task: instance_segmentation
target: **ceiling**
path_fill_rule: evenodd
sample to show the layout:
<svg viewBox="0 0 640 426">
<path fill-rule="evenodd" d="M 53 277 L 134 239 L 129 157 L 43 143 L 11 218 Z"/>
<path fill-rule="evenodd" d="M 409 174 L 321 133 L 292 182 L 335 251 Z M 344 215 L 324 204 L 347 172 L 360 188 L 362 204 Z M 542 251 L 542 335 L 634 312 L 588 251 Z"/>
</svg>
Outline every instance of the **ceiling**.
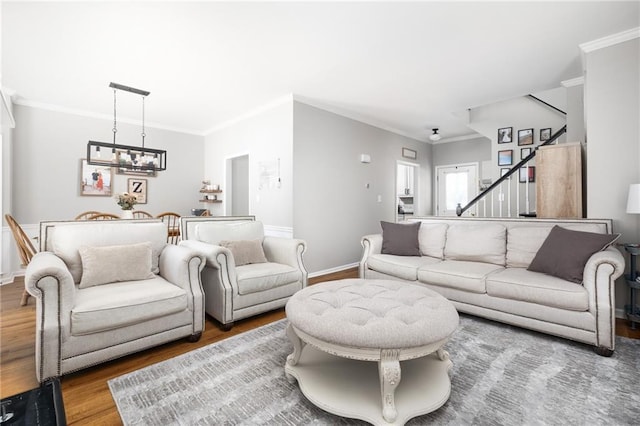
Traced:
<svg viewBox="0 0 640 426">
<path fill-rule="evenodd" d="M 474 133 L 451 113 L 561 86 L 560 82 L 583 75 L 579 44 L 640 26 L 640 2 L 417 2 L 403 3 L 381 2 L 159 2 L 38 2 L 2 1 L 2 87 L 16 102 L 112 118 L 113 97 L 109 81 L 151 91 L 146 101 L 146 124 L 203 135 L 241 116 L 288 96 L 425 141 L 435 126 L 445 138 L 461 138 Z M 140 98 L 125 92 L 118 97 L 118 119 L 140 121 Z"/>
</svg>

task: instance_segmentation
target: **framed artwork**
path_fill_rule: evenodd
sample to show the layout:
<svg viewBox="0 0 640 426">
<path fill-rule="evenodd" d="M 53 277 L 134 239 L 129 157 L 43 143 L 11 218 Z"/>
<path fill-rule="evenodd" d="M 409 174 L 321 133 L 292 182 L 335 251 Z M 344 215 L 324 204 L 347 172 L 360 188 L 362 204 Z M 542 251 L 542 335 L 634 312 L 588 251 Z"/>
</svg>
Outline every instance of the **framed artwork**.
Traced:
<svg viewBox="0 0 640 426">
<path fill-rule="evenodd" d="M 531 148 L 521 148 L 521 159 L 524 159 L 531 154 L 532 150 Z"/>
<path fill-rule="evenodd" d="M 551 137 L 551 128 L 543 128 L 545 129 L 540 129 L 540 135 L 539 139 L 541 143 L 542 142 L 549 140 Z"/>
<path fill-rule="evenodd" d="M 417 152 L 414 150 L 407 148 L 402 147 L 402 157 L 411 159 L 416 160 L 417 158 Z"/>
<path fill-rule="evenodd" d="M 518 130 L 518 145 L 533 145 L 534 141 L 533 140 L 533 130 L 532 128 L 530 129 L 526 129 Z"/>
<path fill-rule="evenodd" d="M 500 171 L 500 175 L 501 177 L 507 174 L 510 169 L 508 168 L 501 168 Z"/>
<path fill-rule="evenodd" d="M 86 159 L 80 159 L 80 196 L 112 196 L 112 187 L 113 175 L 111 167 L 89 165 Z"/>
<path fill-rule="evenodd" d="M 138 204 L 147 204 L 147 180 L 143 179 L 129 178 L 127 182 L 128 193 L 135 195 Z"/>
<path fill-rule="evenodd" d="M 509 143 L 513 141 L 512 136 L 513 127 L 506 127 L 498 129 L 498 143 L 500 144 L 505 143 Z"/>
<path fill-rule="evenodd" d="M 508 166 L 512 165 L 513 161 L 513 150 L 500 150 L 502 151 L 498 151 L 498 166 Z"/>
<path fill-rule="evenodd" d="M 116 170 L 117 174 L 128 175 L 140 176 L 151 177 L 156 177 L 157 173 L 157 171 L 153 170 L 133 170 L 121 168 L 116 168 Z"/>
<path fill-rule="evenodd" d="M 535 166 L 530 166 L 527 168 L 528 167 L 523 167 L 519 169 L 519 182 L 522 183 L 530 182 L 535 182 Z M 528 171 L 528 180 L 527 177 L 527 169 Z"/>
</svg>

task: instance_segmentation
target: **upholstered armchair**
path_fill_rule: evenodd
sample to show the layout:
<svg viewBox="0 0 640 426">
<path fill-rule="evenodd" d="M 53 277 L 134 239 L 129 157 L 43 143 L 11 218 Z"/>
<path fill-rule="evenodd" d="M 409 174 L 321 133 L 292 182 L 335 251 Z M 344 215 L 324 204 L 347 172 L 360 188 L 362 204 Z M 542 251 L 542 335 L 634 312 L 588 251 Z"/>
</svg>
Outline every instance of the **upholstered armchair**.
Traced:
<svg viewBox="0 0 640 426">
<path fill-rule="evenodd" d="M 290 296 L 307 285 L 308 274 L 303 263 L 303 254 L 306 249 L 306 244 L 303 240 L 265 236 L 263 225 L 252 216 L 232 217 L 181 217 L 181 230 L 182 240 L 178 245 L 190 248 L 206 258 L 206 265 L 202 273 L 206 312 L 222 324 L 223 330 L 229 330 L 235 321 L 284 306 Z"/>
<path fill-rule="evenodd" d="M 27 290 L 36 300 L 36 375 L 40 382 L 128 354 L 184 337 L 194 342 L 199 339 L 204 327 L 204 303 L 200 275 L 205 262 L 203 258 L 187 248 L 167 244 L 167 228 L 159 219 L 131 221 L 88 221 L 44 222 L 40 223 L 40 252 L 35 255 L 26 270 L 25 283 Z"/>
</svg>

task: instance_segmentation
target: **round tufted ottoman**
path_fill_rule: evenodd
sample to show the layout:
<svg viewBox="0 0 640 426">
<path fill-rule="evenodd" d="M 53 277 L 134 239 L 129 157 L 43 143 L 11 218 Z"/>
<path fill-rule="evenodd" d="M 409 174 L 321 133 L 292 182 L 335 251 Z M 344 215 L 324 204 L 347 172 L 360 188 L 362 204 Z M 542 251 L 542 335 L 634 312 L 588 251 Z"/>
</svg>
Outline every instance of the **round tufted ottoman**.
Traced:
<svg viewBox="0 0 640 426">
<path fill-rule="evenodd" d="M 451 387 L 448 372 L 452 365 L 447 352 L 441 349 L 458 326 L 459 319 L 455 308 L 447 299 L 423 286 L 388 280 L 349 279 L 318 284 L 299 291 L 290 298 L 286 306 L 286 313 L 289 323 L 287 334 L 294 347 L 294 352 L 286 358 L 285 371 L 290 381 L 297 380 L 303 393 L 314 404 L 334 414 L 361 419 L 376 424 L 403 424 L 410 418 L 433 411 L 443 405 L 449 397 Z M 403 361 L 401 375 L 400 361 Z"/>
</svg>

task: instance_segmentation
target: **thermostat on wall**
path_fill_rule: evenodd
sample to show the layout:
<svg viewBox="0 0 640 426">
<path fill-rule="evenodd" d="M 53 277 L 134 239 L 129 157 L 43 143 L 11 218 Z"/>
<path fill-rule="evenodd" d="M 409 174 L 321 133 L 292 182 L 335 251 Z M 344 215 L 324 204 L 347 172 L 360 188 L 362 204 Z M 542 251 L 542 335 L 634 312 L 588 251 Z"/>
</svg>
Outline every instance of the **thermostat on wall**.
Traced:
<svg viewBox="0 0 640 426">
<path fill-rule="evenodd" d="M 370 163 L 371 161 L 370 155 L 366 154 L 361 154 L 360 159 L 361 162 L 364 163 Z"/>
</svg>

